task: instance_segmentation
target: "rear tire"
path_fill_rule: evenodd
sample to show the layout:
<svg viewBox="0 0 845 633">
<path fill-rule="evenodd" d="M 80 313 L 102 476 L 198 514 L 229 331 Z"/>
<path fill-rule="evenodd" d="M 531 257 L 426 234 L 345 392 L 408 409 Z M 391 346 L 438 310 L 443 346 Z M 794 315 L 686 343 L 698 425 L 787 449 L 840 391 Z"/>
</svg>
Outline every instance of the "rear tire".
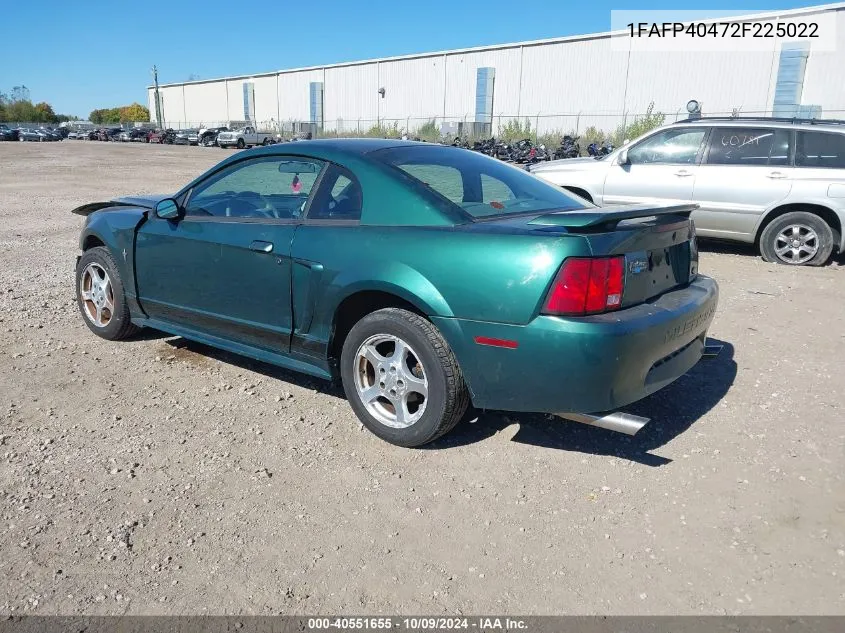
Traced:
<svg viewBox="0 0 845 633">
<path fill-rule="evenodd" d="M 776 218 L 765 227 L 760 236 L 759 247 L 762 257 L 769 262 L 788 265 L 824 266 L 830 258 L 833 250 L 834 235 L 831 227 L 818 215 L 808 212 L 790 212 Z"/>
<path fill-rule="evenodd" d="M 367 315 L 352 327 L 343 345 L 340 372 L 346 396 L 359 419 L 374 434 L 392 444 L 404 447 L 417 447 L 428 443 L 452 430 L 461 419 L 469 403 L 469 395 L 456 359 L 448 344 L 434 325 L 419 315 L 399 308 L 386 308 Z"/>
<path fill-rule="evenodd" d="M 80 259 L 76 269 L 76 287 L 77 301 L 85 323 L 93 333 L 107 340 L 120 340 L 130 337 L 140 329 L 131 322 L 131 316 L 125 296 L 124 287 L 116 265 L 107 247 L 95 247 L 86 251 Z"/>
</svg>

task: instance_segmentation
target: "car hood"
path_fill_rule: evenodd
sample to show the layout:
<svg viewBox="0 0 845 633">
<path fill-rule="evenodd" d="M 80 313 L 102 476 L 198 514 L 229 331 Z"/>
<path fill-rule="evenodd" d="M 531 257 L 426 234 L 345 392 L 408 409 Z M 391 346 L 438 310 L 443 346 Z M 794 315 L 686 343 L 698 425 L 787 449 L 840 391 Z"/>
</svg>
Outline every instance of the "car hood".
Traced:
<svg viewBox="0 0 845 633">
<path fill-rule="evenodd" d="M 112 208 L 116 209 L 121 208 L 132 207 L 146 209 L 153 209 L 157 203 L 166 198 L 170 197 L 170 194 L 160 194 L 159 195 L 133 196 L 117 198 L 109 201 L 95 202 L 86 204 L 72 210 L 72 213 L 83 216 L 87 216 L 96 211 Z"/>
<path fill-rule="evenodd" d="M 530 173 L 537 173 L 547 171 L 557 171 L 572 170 L 601 169 L 608 164 L 611 159 L 607 158 L 601 160 L 597 160 L 592 157 L 582 157 L 578 158 L 562 159 L 533 164 L 530 169 Z"/>
</svg>

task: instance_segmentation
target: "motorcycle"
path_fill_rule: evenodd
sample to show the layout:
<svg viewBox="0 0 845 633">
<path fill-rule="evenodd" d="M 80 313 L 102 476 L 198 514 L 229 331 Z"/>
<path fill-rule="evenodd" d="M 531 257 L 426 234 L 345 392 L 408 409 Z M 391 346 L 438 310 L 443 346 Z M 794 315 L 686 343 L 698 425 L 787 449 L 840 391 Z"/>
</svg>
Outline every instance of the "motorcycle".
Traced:
<svg viewBox="0 0 845 633">
<path fill-rule="evenodd" d="M 554 151 L 554 159 L 561 159 L 574 158 L 580 156 L 580 147 L 577 141 L 579 137 L 573 137 L 569 135 L 565 135 L 562 140 L 560 146 Z"/>
<path fill-rule="evenodd" d="M 589 156 L 594 157 L 600 157 L 605 156 L 611 153 L 614 148 L 612 144 L 608 141 L 604 141 L 600 147 L 596 141 L 590 144 L 587 149 Z"/>
</svg>

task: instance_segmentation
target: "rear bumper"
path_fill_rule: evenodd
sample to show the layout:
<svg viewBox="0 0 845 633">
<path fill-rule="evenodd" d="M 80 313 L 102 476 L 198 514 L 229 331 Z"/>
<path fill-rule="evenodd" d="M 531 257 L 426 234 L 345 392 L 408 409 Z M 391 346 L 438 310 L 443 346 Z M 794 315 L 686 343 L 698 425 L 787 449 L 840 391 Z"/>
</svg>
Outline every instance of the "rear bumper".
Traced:
<svg viewBox="0 0 845 633">
<path fill-rule="evenodd" d="M 671 383 L 694 366 L 702 356 L 707 331 L 714 316 L 718 299 L 718 286 L 714 280 L 700 275 L 691 285 L 665 294 L 651 302 L 613 313 L 579 318 L 538 317 L 525 326 L 436 317 L 432 318 L 454 350 L 476 407 L 512 411 L 589 413 L 614 410 L 641 399 Z M 514 349 L 477 345 L 473 339 L 478 336 L 517 341 L 518 347 Z"/>
</svg>

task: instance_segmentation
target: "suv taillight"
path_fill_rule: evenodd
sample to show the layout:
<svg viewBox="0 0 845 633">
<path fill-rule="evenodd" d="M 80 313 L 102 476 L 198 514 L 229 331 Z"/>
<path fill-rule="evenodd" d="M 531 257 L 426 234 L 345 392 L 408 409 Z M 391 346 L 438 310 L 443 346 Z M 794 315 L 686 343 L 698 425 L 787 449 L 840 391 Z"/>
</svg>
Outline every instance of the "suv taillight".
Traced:
<svg viewBox="0 0 845 633">
<path fill-rule="evenodd" d="M 542 312 L 549 315 L 564 316 L 574 316 L 606 312 L 619 309 L 624 288 L 624 256 L 601 258 L 567 258 L 558 272 L 546 299 Z"/>
</svg>

